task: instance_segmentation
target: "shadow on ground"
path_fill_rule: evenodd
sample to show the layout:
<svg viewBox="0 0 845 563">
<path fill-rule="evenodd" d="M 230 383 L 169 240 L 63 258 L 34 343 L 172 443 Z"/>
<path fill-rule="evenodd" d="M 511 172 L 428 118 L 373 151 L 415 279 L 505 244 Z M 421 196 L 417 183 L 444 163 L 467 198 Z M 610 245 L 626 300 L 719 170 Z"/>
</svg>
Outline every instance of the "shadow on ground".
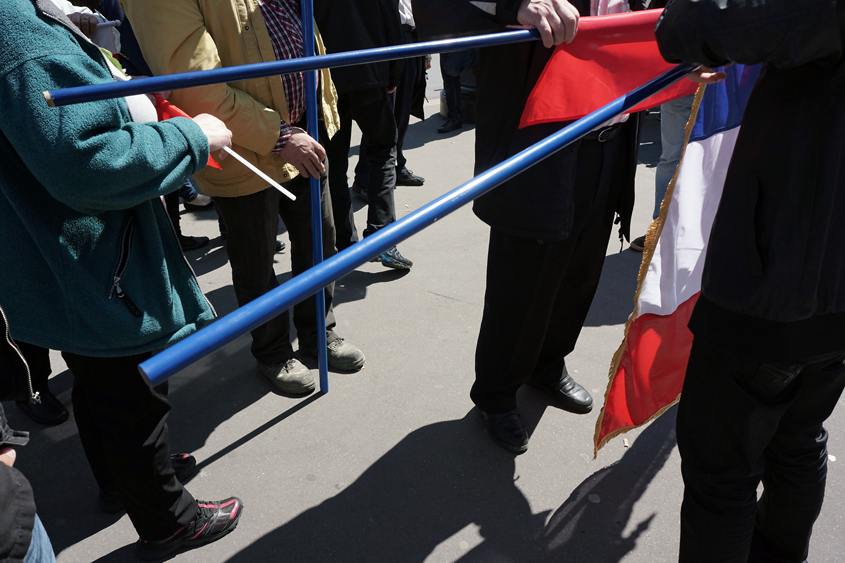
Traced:
<svg viewBox="0 0 845 563">
<path fill-rule="evenodd" d="M 438 133 L 437 129 L 445 123 L 445 119 L 436 113 L 421 121 L 416 121 L 408 126 L 403 146 L 403 151 L 409 150 L 421 147 L 430 142 L 447 139 L 457 136 L 465 132 L 474 130 L 475 124 L 464 122 L 463 127 L 454 131 L 447 133 Z"/>
<path fill-rule="evenodd" d="M 46 428 L 31 421 L 11 403 L 4 403 L 11 427 L 32 432 L 29 444 L 20 450 L 17 466 L 26 476 L 32 485 L 39 514 L 49 532 L 55 553 L 59 553 L 110 526 L 125 515 L 122 511 L 113 515 L 103 514 L 96 505 L 98 488 L 84 454 L 74 420 L 71 399 L 72 375 L 67 369 L 50 380 L 50 387 L 71 413 L 71 419 L 58 427 Z M 169 398 L 174 407 L 168 422 L 172 452 L 193 452 L 204 446 L 210 434 L 238 413 L 274 391 L 273 386 L 254 371 L 255 363 L 249 351 L 250 338 L 245 337 L 200 360 L 195 366 L 176 375 L 169 382 Z M 265 422 L 243 437 L 198 461 L 199 470 L 205 468 L 309 405 L 323 395 L 314 394 L 304 399 L 279 397 L 282 413 Z M 103 561 L 133 560 L 125 547 L 106 556 Z"/>
<path fill-rule="evenodd" d="M 423 562 L 435 548 L 469 525 L 478 525 L 483 541 L 458 559 L 462 562 L 532 562 L 619 561 L 636 547 L 638 537 L 648 528 L 655 514 L 637 523 L 630 522 L 634 506 L 668 458 L 675 444 L 673 415 L 664 416 L 645 430 L 617 464 L 600 470 L 584 481 L 550 517 L 548 512 L 533 513 L 528 501 L 516 485 L 514 457 L 487 440 L 477 413 L 473 409 L 462 419 L 432 424 L 412 432 L 338 495 L 308 510 L 228 559 L 231 563 L 269 561 L 332 563 L 375 561 Z M 624 533 L 629 524 L 635 526 L 630 534 Z"/>
<path fill-rule="evenodd" d="M 367 291 L 369 286 L 376 284 L 396 281 L 408 274 L 411 270 L 399 270 L 386 268 L 377 272 L 369 272 L 354 270 L 338 280 L 335 284 L 335 291 L 333 304 L 335 308 L 340 304 L 350 302 L 362 300 L 366 297 Z"/>
<path fill-rule="evenodd" d="M 608 255 L 605 259 L 599 284 L 584 326 L 594 327 L 621 324 L 626 322 L 634 308 L 634 297 L 637 286 L 637 278 L 643 254 L 627 248 L 621 252 Z"/>
</svg>

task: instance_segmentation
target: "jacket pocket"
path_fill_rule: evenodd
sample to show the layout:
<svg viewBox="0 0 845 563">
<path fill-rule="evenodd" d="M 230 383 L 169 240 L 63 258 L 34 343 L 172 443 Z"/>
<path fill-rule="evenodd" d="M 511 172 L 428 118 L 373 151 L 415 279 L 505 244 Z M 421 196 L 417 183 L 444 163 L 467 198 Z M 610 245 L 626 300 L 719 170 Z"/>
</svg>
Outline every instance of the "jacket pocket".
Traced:
<svg viewBox="0 0 845 563">
<path fill-rule="evenodd" d="M 134 317 L 139 318 L 143 317 L 142 313 L 127 294 L 121 288 L 120 283 L 124 275 L 130 259 L 132 246 L 132 241 L 135 225 L 136 218 L 134 214 L 130 212 L 124 226 L 121 238 L 118 259 L 112 278 L 111 285 L 108 294 L 108 298 L 112 299 L 116 296 L 127 308 Z"/>
<path fill-rule="evenodd" d="M 744 231 L 742 237 L 744 246 L 743 251 L 750 275 L 758 277 L 763 276 L 763 263 L 759 251 L 757 240 L 757 235 L 759 231 L 759 222 L 760 218 L 758 213 L 760 188 L 759 183 L 759 179 L 755 176 L 748 183 L 746 206 L 745 212 L 741 215 L 744 217 L 744 225 L 740 228 Z"/>
</svg>

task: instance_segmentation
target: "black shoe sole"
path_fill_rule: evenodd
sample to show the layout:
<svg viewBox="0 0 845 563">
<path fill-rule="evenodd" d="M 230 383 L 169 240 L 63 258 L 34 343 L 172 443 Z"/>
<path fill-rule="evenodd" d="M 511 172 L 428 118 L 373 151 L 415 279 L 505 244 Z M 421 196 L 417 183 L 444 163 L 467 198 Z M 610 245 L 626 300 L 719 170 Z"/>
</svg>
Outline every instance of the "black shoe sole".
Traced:
<svg viewBox="0 0 845 563">
<path fill-rule="evenodd" d="M 591 402 L 589 405 L 585 406 L 568 403 L 562 403 L 554 392 L 550 390 L 546 387 L 539 383 L 530 380 L 525 382 L 532 387 L 546 394 L 552 401 L 554 405 L 561 409 L 574 414 L 587 414 L 591 412 L 593 408 L 594 402 Z"/>
<path fill-rule="evenodd" d="M 412 180 L 403 180 L 397 179 L 396 184 L 398 186 L 403 186 L 418 187 L 424 185 L 424 181 Z"/>
<path fill-rule="evenodd" d="M 397 270 L 404 271 L 411 270 L 413 266 L 406 265 L 394 260 L 390 260 L 389 262 L 385 262 L 384 260 L 380 260 L 383 266 L 387 268 Z"/>
<path fill-rule="evenodd" d="M 136 552 L 140 558 L 146 561 L 157 561 L 196 548 L 213 543 L 223 538 L 235 530 L 239 522 L 244 506 L 245 505 L 241 504 L 238 515 L 236 516 L 235 521 L 230 528 L 212 538 L 203 538 L 203 540 L 189 540 L 178 545 L 174 545 L 171 549 L 155 551 L 140 547 L 140 539 L 136 545 Z"/>
</svg>

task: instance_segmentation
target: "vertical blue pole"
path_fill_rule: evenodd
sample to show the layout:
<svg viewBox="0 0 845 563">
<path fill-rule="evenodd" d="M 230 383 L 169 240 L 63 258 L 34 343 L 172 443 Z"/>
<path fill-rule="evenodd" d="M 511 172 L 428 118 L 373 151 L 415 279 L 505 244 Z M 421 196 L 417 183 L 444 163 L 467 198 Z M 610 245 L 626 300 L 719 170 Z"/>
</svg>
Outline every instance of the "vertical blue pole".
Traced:
<svg viewBox="0 0 845 563">
<path fill-rule="evenodd" d="M 325 291 L 321 289 L 315 294 L 317 327 L 317 352 L 320 386 L 320 393 L 328 393 L 328 388 Z M 315 266 L 323 261 L 322 219 L 320 185 L 320 178 L 311 176 L 310 181 L 311 219 L 313 260 Z M 308 132 L 315 140 L 319 141 L 319 134 L 317 96 L 317 71 L 308 71 L 304 73 L 305 80 L 306 112 Z M 315 55 L 315 42 L 313 7 L 312 0 L 301 0 L 301 12 L 303 27 L 304 57 L 310 57 Z"/>
</svg>

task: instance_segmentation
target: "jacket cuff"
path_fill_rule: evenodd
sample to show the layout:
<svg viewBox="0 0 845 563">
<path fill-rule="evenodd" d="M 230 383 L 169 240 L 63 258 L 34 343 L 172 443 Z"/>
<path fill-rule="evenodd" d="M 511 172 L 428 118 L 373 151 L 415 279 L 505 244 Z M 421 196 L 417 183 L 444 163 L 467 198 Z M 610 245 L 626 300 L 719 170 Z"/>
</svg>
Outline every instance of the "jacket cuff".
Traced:
<svg viewBox="0 0 845 563">
<path fill-rule="evenodd" d="M 288 124 L 281 120 L 280 125 L 280 135 L 274 147 L 271 152 L 274 154 L 279 154 L 284 148 L 288 142 L 292 134 L 292 126 Z"/>
</svg>

